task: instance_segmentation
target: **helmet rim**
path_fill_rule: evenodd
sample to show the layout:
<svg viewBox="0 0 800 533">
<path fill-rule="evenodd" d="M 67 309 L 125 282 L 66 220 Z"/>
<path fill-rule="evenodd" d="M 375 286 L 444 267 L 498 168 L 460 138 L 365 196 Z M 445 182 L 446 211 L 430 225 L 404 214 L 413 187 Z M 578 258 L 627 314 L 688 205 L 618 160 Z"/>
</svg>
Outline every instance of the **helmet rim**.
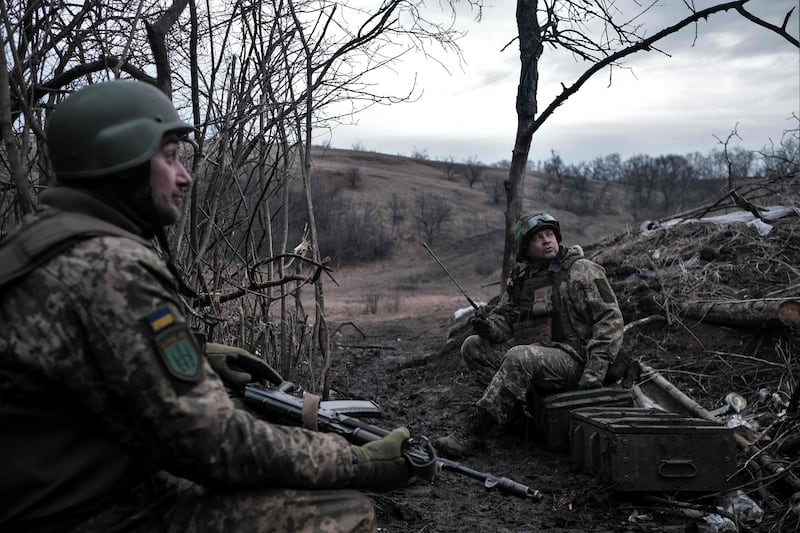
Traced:
<svg viewBox="0 0 800 533">
<path fill-rule="evenodd" d="M 534 212 L 522 216 L 518 221 L 514 231 L 515 240 L 517 241 L 517 258 L 528 261 L 527 244 L 532 236 L 540 231 L 547 229 L 551 229 L 554 233 L 559 244 L 562 240 L 559 221 L 554 217 L 548 213 L 542 212 Z"/>
<path fill-rule="evenodd" d="M 160 148 L 164 135 L 171 132 L 184 134 L 195 129 L 180 118 L 168 97 L 158 88 L 147 83 L 130 80 L 115 80 L 86 86 L 74 92 L 56 106 L 47 123 L 46 130 L 48 152 L 58 181 L 67 181 L 102 178 L 136 167 L 148 161 Z"/>
</svg>

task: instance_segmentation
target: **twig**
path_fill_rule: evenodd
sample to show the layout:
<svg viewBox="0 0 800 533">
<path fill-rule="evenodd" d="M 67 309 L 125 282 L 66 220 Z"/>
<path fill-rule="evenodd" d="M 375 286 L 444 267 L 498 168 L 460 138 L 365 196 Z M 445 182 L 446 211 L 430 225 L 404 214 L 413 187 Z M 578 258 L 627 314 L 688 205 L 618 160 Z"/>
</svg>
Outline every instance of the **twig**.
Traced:
<svg viewBox="0 0 800 533">
<path fill-rule="evenodd" d="M 396 350 L 397 348 L 395 347 L 379 345 L 347 345 L 337 344 L 337 347 L 344 348 L 372 349 L 389 350 Z"/>
<path fill-rule="evenodd" d="M 628 333 L 630 330 L 655 322 L 666 321 L 666 317 L 659 315 L 650 315 L 652 316 L 645 317 L 629 323 L 624 326 L 624 333 Z"/>
<path fill-rule="evenodd" d="M 341 328 L 348 325 L 354 328 L 361 335 L 362 339 L 366 339 L 366 334 L 352 322 L 348 321 L 338 325 L 334 330 L 332 334 L 332 336 L 334 336 L 338 333 Z"/>
<path fill-rule="evenodd" d="M 742 359 L 750 360 L 756 362 L 760 364 L 771 366 L 784 370 L 786 368 L 782 365 L 763 359 L 755 357 L 742 354 L 738 354 L 730 352 L 712 351 L 708 351 L 708 353 L 720 356 L 729 356 Z"/>
</svg>

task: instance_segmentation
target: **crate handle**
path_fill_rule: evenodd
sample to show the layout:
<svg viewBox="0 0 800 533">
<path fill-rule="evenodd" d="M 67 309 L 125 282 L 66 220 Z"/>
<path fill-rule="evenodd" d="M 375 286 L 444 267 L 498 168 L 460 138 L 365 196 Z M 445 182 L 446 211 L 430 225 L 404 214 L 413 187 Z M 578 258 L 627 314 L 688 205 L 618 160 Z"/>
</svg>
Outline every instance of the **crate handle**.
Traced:
<svg viewBox="0 0 800 533">
<path fill-rule="evenodd" d="M 661 477 L 668 478 L 692 478 L 696 476 L 697 472 L 697 468 L 692 459 L 665 459 L 667 460 L 662 460 L 658 467 L 658 472 Z"/>
</svg>

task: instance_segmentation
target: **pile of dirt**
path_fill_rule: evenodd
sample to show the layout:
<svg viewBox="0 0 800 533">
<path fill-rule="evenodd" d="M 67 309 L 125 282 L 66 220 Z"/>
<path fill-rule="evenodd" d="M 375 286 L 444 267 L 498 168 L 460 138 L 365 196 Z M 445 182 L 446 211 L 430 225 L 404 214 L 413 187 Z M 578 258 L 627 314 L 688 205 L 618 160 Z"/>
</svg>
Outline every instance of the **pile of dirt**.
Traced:
<svg viewBox="0 0 800 533">
<path fill-rule="evenodd" d="M 749 404 L 741 413 L 724 413 L 727 419 L 737 414 L 751 445 L 741 450 L 735 484 L 763 508 L 764 515 L 760 522 L 739 523 L 739 531 L 796 531 L 800 516 L 796 501 L 800 492 L 800 420 L 797 407 L 797 382 L 800 377 L 800 332 L 771 318 L 739 320 L 735 325 L 713 322 L 686 310 L 694 303 L 792 300 L 800 290 L 800 217 L 777 219 L 766 236 L 743 224 L 684 223 L 639 234 L 622 234 L 585 248 L 586 255 L 605 267 L 629 326 L 623 350 L 655 370 L 708 410 L 723 408 L 730 392 L 739 393 Z M 683 494 L 623 495 L 614 491 L 609 483 L 581 471 L 566 455 L 549 452 L 526 420 L 492 435 L 485 448 L 466 460 L 470 467 L 515 479 L 543 492 L 541 503 L 486 490 L 472 479 L 443 472 L 434 483 L 417 482 L 402 490 L 374 496 L 382 531 L 687 531 L 709 526 L 704 520 L 686 517 L 685 508 L 713 511 L 714 495 L 690 498 Z M 374 399 L 384 407 L 385 418 L 377 423 L 386 427 L 406 424 L 414 434 L 435 437 L 456 429 L 467 406 L 477 399 L 482 391 L 461 365 L 457 349 L 469 327 L 452 328 L 449 340 L 443 335 L 451 325 L 450 317 L 439 313 L 371 324 L 368 337 L 337 336 L 335 342 L 346 347 L 348 357 L 336 357 L 332 378 L 339 395 Z"/>
</svg>

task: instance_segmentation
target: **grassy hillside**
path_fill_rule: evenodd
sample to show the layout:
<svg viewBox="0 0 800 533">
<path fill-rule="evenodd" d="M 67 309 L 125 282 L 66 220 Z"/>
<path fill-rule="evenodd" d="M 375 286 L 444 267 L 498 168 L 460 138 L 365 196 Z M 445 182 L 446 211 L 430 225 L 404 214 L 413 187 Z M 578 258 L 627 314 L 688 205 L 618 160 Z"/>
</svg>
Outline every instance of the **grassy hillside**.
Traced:
<svg viewBox="0 0 800 533">
<path fill-rule="evenodd" d="M 390 229 L 394 245 L 391 255 L 384 260 L 343 268 L 332 275 L 339 284 L 327 283 L 326 306 L 331 317 L 342 320 L 354 317 L 390 318 L 409 314 L 439 312 L 449 314 L 455 309 L 469 304 L 421 244 L 428 239 L 417 227 L 415 216 L 419 216 L 419 199 L 442 198 L 451 209 L 452 216 L 429 243 L 434 251 L 473 299 L 486 301 L 500 291 L 497 285 L 502 258 L 505 196 L 496 203 L 484 183 L 499 180 L 501 188 L 507 169 L 481 166 L 482 180 L 470 186 L 464 174 L 470 170 L 463 164 L 452 165 L 448 178 L 448 163 L 367 152 L 317 148 L 314 153 L 312 174 L 316 177 L 315 185 L 330 190 L 339 189 L 339 194 L 355 202 L 368 203 L 378 209 L 384 224 L 392 225 L 392 205 L 403 204 L 402 218 Z M 624 189 L 619 183 L 587 182 L 581 190 L 563 188 L 559 190 L 540 173 L 529 173 L 526 179 L 524 211 L 542 210 L 551 213 L 561 221 L 565 243 L 586 246 L 627 229 L 634 221 L 624 211 Z M 374 231 L 369 227 L 358 227 L 355 231 Z"/>
</svg>

